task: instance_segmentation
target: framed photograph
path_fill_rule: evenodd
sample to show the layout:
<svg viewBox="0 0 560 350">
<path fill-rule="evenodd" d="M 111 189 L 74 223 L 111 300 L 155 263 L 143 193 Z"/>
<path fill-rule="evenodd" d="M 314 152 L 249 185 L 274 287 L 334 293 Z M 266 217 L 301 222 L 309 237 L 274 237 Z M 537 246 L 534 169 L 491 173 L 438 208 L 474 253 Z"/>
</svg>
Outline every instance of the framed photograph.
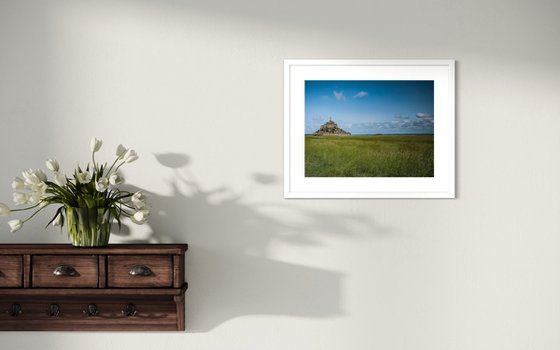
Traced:
<svg viewBox="0 0 560 350">
<path fill-rule="evenodd" d="M 455 149 L 454 60 L 284 60 L 284 198 L 455 198 Z"/>
</svg>

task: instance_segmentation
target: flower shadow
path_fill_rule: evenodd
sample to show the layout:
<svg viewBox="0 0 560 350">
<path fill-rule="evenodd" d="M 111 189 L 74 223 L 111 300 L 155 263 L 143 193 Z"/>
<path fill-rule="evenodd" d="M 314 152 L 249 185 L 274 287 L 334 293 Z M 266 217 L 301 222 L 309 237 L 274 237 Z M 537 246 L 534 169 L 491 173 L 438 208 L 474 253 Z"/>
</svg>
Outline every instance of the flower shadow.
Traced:
<svg viewBox="0 0 560 350">
<path fill-rule="evenodd" d="M 343 273 L 276 260 L 271 257 L 274 244 L 305 246 L 318 246 L 322 244 L 321 236 L 313 233 L 309 228 L 327 235 L 343 235 L 350 238 L 361 236 L 352 227 L 368 227 L 371 231 L 371 221 L 357 216 L 331 215 L 297 209 L 303 221 L 290 223 L 280 219 L 278 213 L 297 210 L 288 205 L 269 203 L 249 203 L 245 197 L 225 187 L 206 190 L 197 182 L 187 169 L 190 158 L 184 154 L 156 154 L 157 161 L 173 174 L 168 182 L 171 190 L 171 195 L 161 195 L 131 186 L 130 191 L 141 190 L 146 192 L 155 211 L 148 222 L 150 234 L 139 240 L 125 224 L 122 228 L 120 240 L 128 242 L 173 243 L 189 243 L 186 259 L 186 278 L 189 284 L 187 293 L 186 322 L 188 331 L 207 332 L 227 321 L 241 316 L 271 314 L 298 317 L 327 318 L 339 316 L 344 313 L 341 307 L 341 292 L 344 281 Z M 251 178 L 257 187 L 274 185 L 279 181 L 275 175 L 258 173 Z"/>
</svg>

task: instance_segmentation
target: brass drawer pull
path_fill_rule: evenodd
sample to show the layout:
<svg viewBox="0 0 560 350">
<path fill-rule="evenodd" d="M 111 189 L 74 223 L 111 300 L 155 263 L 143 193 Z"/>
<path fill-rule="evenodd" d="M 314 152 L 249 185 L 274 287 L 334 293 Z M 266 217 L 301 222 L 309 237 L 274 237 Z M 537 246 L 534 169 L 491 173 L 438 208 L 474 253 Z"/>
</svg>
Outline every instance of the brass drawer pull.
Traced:
<svg viewBox="0 0 560 350">
<path fill-rule="evenodd" d="M 65 265 L 59 265 L 61 266 L 57 266 L 53 271 L 53 275 L 58 276 L 71 276 L 69 277 L 75 276 L 77 275 L 77 271 L 71 266 Z"/>
<path fill-rule="evenodd" d="M 148 276 L 153 275 L 153 274 L 152 270 L 148 267 L 143 265 L 135 265 L 134 268 L 133 266 L 129 272 L 130 277 L 131 276 Z"/>
</svg>

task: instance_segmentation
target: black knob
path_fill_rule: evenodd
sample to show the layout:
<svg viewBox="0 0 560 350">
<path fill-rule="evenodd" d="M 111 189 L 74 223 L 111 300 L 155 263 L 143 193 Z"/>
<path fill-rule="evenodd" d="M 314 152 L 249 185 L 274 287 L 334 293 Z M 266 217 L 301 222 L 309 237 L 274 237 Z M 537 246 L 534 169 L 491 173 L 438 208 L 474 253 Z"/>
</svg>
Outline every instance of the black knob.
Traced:
<svg viewBox="0 0 560 350">
<path fill-rule="evenodd" d="M 22 313 L 22 308 L 20 304 L 16 303 L 15 303 L 13 304 L 12 304 L 10 309 L 8 312 L 10 315 L 16 317 L 21 315 Z"/>
<path fill-rule="evenodd" d="M 47 314 L 52 317 L 58 317 L 60 313 L 60 308 L 58 304 L 50 304 L 50 305 L 47 311 Z"/>
<path fill-rule="evenodd" d="M 94 304 L 89 304 L 85 310 L 83 312 L 89 317 L 94 316 L 98 314 L 98 310 L 96 305 Z"/>
<path fill-rule="evenodd" d="M 138 313 L 134 304 L 128 303 L 122 311 L 122 314 L 128 317 L 134 316 Z"/>
</svg>

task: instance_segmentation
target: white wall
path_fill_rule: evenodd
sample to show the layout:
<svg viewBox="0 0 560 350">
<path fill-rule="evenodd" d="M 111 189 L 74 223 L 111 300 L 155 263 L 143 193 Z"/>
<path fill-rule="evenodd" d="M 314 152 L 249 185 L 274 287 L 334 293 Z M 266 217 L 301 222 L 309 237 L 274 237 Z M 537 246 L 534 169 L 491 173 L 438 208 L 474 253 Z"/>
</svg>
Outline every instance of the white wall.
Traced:
<svg viewBox="0 0 560 350">
<path fill-rule="evenodd" d="M 216 349 L 554 349 L 560 347 L 560 181 L 559 149 L 560 111 L 560 4 L 557 0 L 471 1 L 314 1 L 200 0 L 80 1 L 2 0 L 0 4 L 0 201 L 11 201 L 10 180 L 24 168 L 43 167 L 44 160 L 55 155 L 69 171 L 77 160 L 87 161 L 89 139 L 94 135 L 106 141 L 101 156 L 110 159 L 118 142 L 136 148 L 142 158 L 125 172 L 131 183 L 150 192 L 155 212 L 149 227 L 131 227 L 128 236 L 116 237 L 113 242 L 141 240 L 155 242 L 189 242 L 187 333 L 0 333 L 1 347 L 27 349 Z M 282 64 L 284 58 L 453 58 L 457 60 L 457 200 L 283 200 L 282 195 Z M 64 233 L 44 229 L 46 215 L 12 235 L 4 222 L 0 226 L 0 242 L 66 242 Z"/>
</svg>

